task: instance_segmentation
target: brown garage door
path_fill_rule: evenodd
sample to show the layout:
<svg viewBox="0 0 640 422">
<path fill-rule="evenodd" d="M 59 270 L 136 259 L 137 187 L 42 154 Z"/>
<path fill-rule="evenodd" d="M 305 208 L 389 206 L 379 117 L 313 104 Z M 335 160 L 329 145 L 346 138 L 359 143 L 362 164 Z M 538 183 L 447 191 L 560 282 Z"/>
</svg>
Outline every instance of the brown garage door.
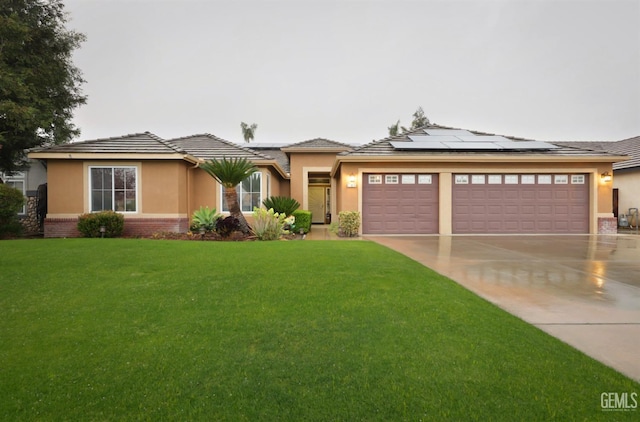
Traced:
<svg viewBox="0 0 640 422">
<path fill-rule="evenodd" d="M 490 233 L 589 233 L 589 176 L 585 174 L 529 174 L 525 175 L 511 174 L 456 174 L 454 177 L 452 207 L 453 234 Z"/>
<path fill-rule="evenodd" d="M 427 234 L 438 233 L 438 176 L 434 174 L 377 174 L 363 174 L 363 212 L 363 234 Z"/>
</svg>

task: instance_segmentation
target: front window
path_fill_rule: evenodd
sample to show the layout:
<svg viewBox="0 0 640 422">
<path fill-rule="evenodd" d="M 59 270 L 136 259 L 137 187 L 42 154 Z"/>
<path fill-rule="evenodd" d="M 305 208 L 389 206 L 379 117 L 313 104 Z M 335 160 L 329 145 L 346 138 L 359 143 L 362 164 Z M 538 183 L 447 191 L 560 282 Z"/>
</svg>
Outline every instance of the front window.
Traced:
<svg viewBox="0 0 640 422">
<path fill-rule="evenodd" d="M 261 181 L 262 177 L 261 173 L 257 172 L 250 176 L 238 185 L 236 187 L 240 209 L 244 212 L 252 212 L 255 207 L 260 207 L 262 199 Z M 229 212 L 229 208 L 224 195 L 226 189 L 222 186 L 222 208 L 223 212 Z"/>
<path fill-rule="evenodd" d="M 91 212 L 95 212 L 109 210 L 120 212 L 137 212 L 137 169 L 134 167 L 90 167 L 90 208 Z"/>
<path fill-rule="evenodd" d="M 9 176 L 0 173 L 0 176 L 4 176 L 2 178 L 7 186 L 14 188 L 20 191 L 24 195 L 26 194 L 25 187 L 25 175 L 22 171 Z M 26 205 L 23 205 L 22 209 L 17 213 L 20 215 L 26 215 Z"/>
</svg>

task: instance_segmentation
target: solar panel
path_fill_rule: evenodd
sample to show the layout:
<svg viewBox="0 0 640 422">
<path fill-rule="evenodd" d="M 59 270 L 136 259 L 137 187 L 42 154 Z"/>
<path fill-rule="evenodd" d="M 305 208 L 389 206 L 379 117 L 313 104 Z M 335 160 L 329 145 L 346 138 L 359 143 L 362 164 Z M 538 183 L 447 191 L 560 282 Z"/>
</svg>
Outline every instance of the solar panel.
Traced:
<svg viewBox="0 0 640 422">
<path fill-rule="evenodd" d="M 425 129 L 426 135 L 409 135 L 408 137 L 411 142 L 403 141 L 395 141 L 390 143 L 396 150 L 442 150 L 475 151 L 481 150 L 486 151 L 513 151 L 536 150 L 548 150 L 558 148 L 557 146 L 545 142 L 535 141 L 514 141 L 498 135 L 475 135 L 468 131 L 464 130 L 436 129 Z"/>
<path fill-rule="evenodd" d="M 418 142 L 438 142 L 455 141 L 459 141 L 460 139 L 458 137 L 454 136 L 439 136 L 409 135 L 408 137 L 411 141 Z"/>
<path fill-rule="evenodd" d="M 557 146 L 549 143 L 538 141 L 514 141 L 508 140 L 495 143 L 506 149 L 510 149 L 523 150 L 523 149 L 530 150 L 544 150 L 560 148 Z"/>
<path fill-rule="evenodd" d="M 458 136 L 460 135 L 465 136 L 472 136 L 474 135 L 470 132 L 466 130 L 456 129 L 423 129 L 425 130 L 423 131 L 429 135 L 441 135 Z"/>
</svg>

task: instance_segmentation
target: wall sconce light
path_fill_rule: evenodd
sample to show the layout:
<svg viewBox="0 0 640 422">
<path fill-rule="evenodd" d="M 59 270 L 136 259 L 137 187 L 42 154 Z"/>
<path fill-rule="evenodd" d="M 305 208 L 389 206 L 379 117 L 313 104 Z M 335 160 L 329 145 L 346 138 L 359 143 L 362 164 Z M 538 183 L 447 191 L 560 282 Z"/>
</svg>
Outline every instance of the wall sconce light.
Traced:
<svg viewBox="0 0 640 422">
<path fill-rule="evenodd" d="M 347 183 L 347 187 L 350 188 L 354 188 L 357 186 L 356 181 L 356 176 L 353 174 L 351 174 L 348 178 Z"/>
<path fill-rule="evenodd" d="M 604 182 L 610 182 L 612 179 L 612 175 L 610 174 L 611 173 L 607 171 L 601 174 L 601 180 Z"/>
</svg>

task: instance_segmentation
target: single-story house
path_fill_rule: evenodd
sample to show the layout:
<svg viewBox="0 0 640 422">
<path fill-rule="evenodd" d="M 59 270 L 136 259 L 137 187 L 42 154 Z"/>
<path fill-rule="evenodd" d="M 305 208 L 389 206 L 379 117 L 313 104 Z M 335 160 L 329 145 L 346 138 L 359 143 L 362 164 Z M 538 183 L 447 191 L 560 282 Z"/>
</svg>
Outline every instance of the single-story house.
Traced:
<svg viewBox="0 0 640 422">
<path fill-rule="evenodd" d="M 596 151 L 605 151 L 614 154 L 629 156 L 628 160 L 613 163 L 613 212 L 616 217 L 623 214 L 629 214 L 629 210 L 640 209 L 640 136 L 618 141 L 606 142 L 565 142 L 560 145 L 567 147 L 571 147 L 591 150 Z"/>
<path fill-rule="evenodd" d="M 225 212 L 222 187 L 198 166 L 204 159 L 245 157 L 256 165 L 260 171 L 239 186 L 240 206 L 247 215 L 268 196 L 291 196 L 313 212 L 313 223 L 328 223 L 342 211 L 360 211 L 362 219 L 361 234 L 609 233 L 616 232 L 616 220 L 612 212 L 610 176 L 613 164 L 628 158 L 620 154 L 566 147 L 549 143 L 431 125 L 421 129 L 359 146 L 355 146 L 320 138 L 287 145 L 255 143 L 243 146 L 206 134 L 166 140 L 147 132 L 139 134 L 60 145 L 33 150 L 28 154 L 31 159 L 45 161 L 48 175 L 48 212 L 45 224 L 45 237 L 77 236 L 76 222 L 80 214 L 109 209 L 125 214 L 125 235 L 144 235 L 159 231 L 188 231 L 190 214 L 201 206 L 215 207 L 218 211 Z"/>
</svg>

